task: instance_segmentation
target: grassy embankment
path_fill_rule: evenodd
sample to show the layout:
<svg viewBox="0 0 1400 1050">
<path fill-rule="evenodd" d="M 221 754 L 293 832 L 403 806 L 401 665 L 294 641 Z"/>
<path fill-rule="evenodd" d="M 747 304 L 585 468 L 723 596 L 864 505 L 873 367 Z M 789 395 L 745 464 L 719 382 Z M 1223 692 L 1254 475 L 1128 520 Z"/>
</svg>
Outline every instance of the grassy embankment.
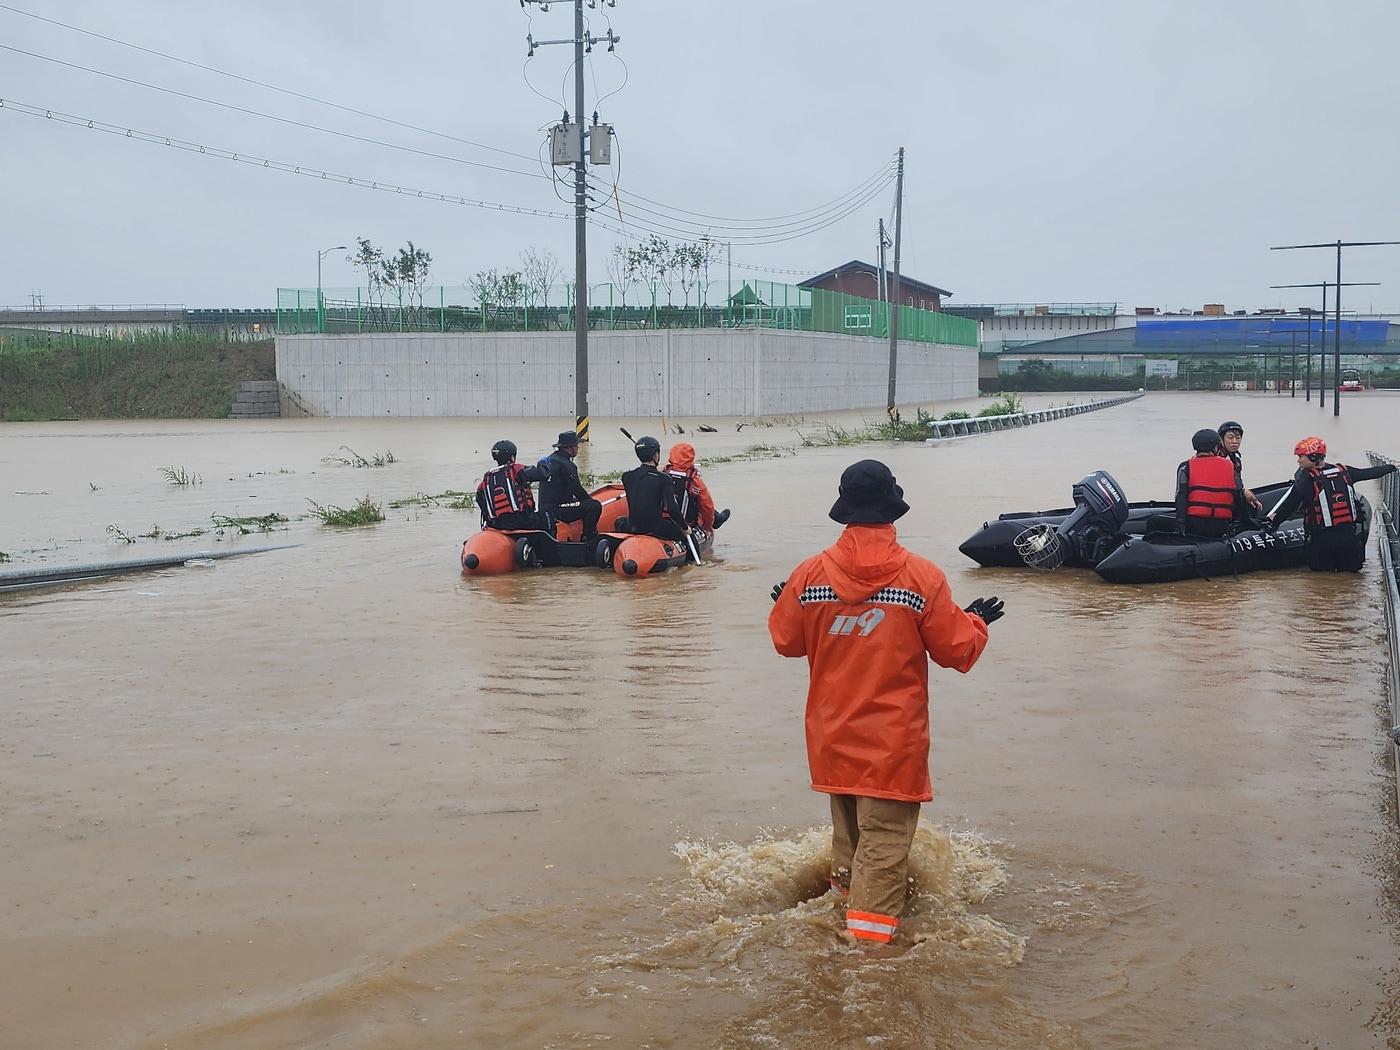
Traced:
<svg viewBox="0 0 1400 1050">
<path fill-rule="evenodd" d="M 30 421 L 80 418 L 222 418 L 228 414 L 242 380 L 275 378 L 273 341 L 231 342 L 223 338 L 190 334 L 138 334 L 123 338 L 11 331 L 0 331 L 0 421 Z"/>
</svg>

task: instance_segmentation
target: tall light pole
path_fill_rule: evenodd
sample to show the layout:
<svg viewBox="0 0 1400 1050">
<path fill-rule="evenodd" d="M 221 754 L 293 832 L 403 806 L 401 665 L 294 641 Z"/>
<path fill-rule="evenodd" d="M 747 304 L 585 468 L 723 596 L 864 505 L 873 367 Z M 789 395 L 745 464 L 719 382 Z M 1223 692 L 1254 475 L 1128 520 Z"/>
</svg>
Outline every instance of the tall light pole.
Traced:
<svg viewBox="0 0 1400 1050">
<path fill-rule="evenodd" d="M 1326 357 L 1327 289 L 1333 286 L 1331 282 L 1323 282 L 1275 285 L 1270 287 L 1275 289 L 1290 288 L 1321 288 L 1322 294 L 1318 393 L 1319 395 L 1319 407 L 1325 407 Z M 1306 393 L 1305 400 L 1311 400 L 1311 315 L 1309 315 L 1308 328 L 1308 345 L 1306 351 L 1305 379 Z M 1377 286 L 1380 282 L 1348 282 L 1343 286 Z M 1336 343 L 1338 357 L 1340 353 L 1340 329 L 1338 328 Z M 1334 388 L 1333 398 L 1335 403 L 1336 393 Z"/>
<path fill-rule="evenodd" d="M 322 263 L 325 256 L 334 251 L 347 250 L 347 245 L 329 247 L 318 251 L 317 272 L 317 334 L 324 334 L 324 303 L 322 287 Z"/>
<path fill-rule="evenodd" d="M 1400 241 L 1345 242 L 1339 239 L 1334 242 L 1324 243 L 1275 246 L 1270 250 L 1331 249 L 1335 249 L 1336 253 L 1335 335 L 1333 401 L 1335 417 L 1340 415 L 1340 400 L 1336 393 L 1340 386 L 1341 332 L 1341 289 L 1344 285 L 1342 281 L 1342 251 L 1343 247 L 1398 245 Z"/>
</svg>

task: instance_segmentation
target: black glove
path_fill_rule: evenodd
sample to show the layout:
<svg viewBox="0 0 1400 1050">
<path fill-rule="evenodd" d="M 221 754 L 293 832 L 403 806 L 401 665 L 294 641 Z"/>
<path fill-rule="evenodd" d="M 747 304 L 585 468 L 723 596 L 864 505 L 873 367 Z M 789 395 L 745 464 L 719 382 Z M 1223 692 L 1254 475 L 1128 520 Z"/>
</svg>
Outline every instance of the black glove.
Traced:
<svg viewBox="0 0 1400 1050">
<path fill-rule="evenodd" d="M 1258 525 L 1259 531 L 1272 534 L 1277 530 L 1278 526 L 1277 522 L 1270 517 L 1265 517 Z"/>
<path fill-rule="evenodd" d="M 777 602 L 782 592 L 786 585 L 786 581 L 781 581 L 773 586 L 771 593 L 772 601 Z"/>
<path fill-rule="evenodd" d="M 995 596 L 985 598 L 979 598 L 973 601 L 964 611 L 970 614 L 977 615 L 988 625 L 1004 616 L 1004 602 Z"/>
</svg>

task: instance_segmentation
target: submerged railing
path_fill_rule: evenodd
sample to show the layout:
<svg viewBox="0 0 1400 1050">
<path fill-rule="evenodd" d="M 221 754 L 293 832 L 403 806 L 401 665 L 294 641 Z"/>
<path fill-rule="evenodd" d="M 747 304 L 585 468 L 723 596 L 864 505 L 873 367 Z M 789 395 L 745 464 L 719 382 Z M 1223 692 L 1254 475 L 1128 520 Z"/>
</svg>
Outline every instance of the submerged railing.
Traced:
<svg viewBox="0 0 1400 1050">
<path fill-rule="evenodd" d="M 1379 543 L 1386 603 L 1385 619 L 1388 647 L 1387 689 L 1392 727 L 1400 727 L 1400 586 L 1397 582 L 1397 567 L 1400 563 L 1400 470 L 1379 480 L 1382 496 L 1379 518 L 1383 525 Z M 1393 728 L 1391 733 L 1392 769 L 1397 778 L 1396 817 L 1400 818 L 1400 728 Z M 1397 461 L 1369 450 L 1366 455 L 1373 466 Z"/>
<path fill-rule="evenodd" d="M 933 435 L 925 441 L 930 443 L 949 438 L 1021 427 L 1111 407 L 1135 400 L 1144 395 L 1139 392 L 1122 396 L 1038 410 L 989 416 L 979 416 L 962 419 L 929 420 L 928 425 Z"/>
</svg>

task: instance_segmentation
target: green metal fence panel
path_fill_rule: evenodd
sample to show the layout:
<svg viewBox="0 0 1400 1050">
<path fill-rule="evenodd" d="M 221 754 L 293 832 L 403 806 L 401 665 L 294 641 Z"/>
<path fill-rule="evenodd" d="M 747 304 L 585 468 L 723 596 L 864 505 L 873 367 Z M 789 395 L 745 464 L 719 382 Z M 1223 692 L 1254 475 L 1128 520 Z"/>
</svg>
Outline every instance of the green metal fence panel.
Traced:
<svg viewBox="0 0 1400 1050">
<path fill-rule="evenodd" d="M 888 339 L 892 305 L 877 299 L 750 278 L 681 282 L 654 279 L 622 285 L 612 283 L 590 287 L 588 319 L 589 327 L 619 330 L 670 328 L 728 328 L 763 327 Z M 283 333 L 394 331 L 572 331 L 577 298 L 572 284 L 512 289 L 508 299 L 475 287 L 277 289 L 277 329 Z M 905 341 L 977 346 L 977 322 L 954 314 L 900 305 L 900 338 Z"/>
</svg>

